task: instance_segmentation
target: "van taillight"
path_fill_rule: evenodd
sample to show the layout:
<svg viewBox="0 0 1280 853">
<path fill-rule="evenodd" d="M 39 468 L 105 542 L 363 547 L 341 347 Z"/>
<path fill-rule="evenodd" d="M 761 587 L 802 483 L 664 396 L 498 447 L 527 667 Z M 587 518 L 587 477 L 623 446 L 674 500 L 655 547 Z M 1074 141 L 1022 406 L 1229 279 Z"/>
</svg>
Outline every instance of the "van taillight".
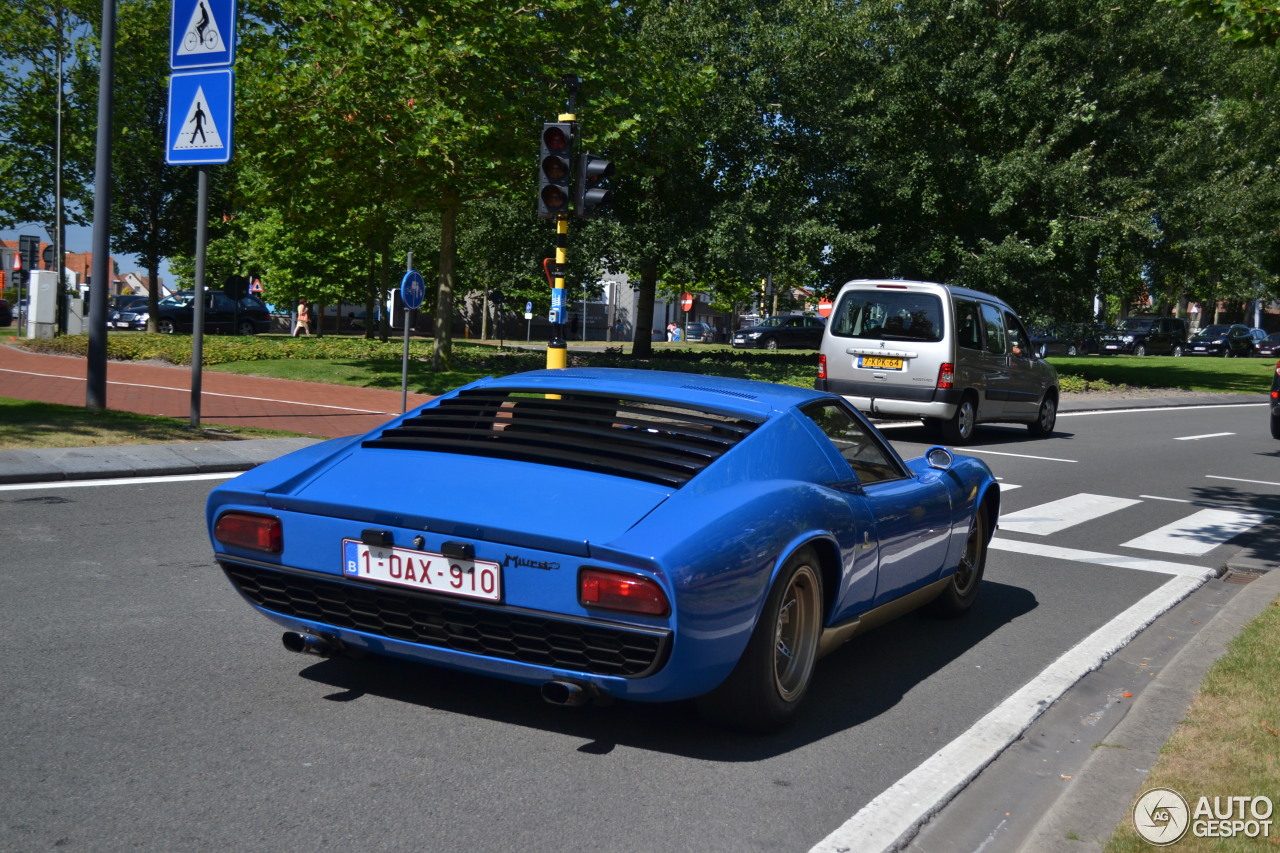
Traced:
<svg viewBox="0 0 1280 853">
<path fill-rule="evenodd" d="M 949 389 L 953 387 L 954 379 L 954 365 L 951 363 L 944 363 L 940 366 L 937 383 L 937 388 L 944 389 Z"/>
<path fill-rule="evenodd" d="M 246 512 L 230 511 L 221 515 L 215 523 L 214 536 L 221 543 L 272 554 L 280 554 L 283 549 L 282 523 L 277 517 Z"/>
<path fill-rule="evenodd" d="M 819 355 L 818 373 L 817 378 L 824 381 L 827 377 L 827 362 L 826 357 L 823 353 Z"/>
</svg>

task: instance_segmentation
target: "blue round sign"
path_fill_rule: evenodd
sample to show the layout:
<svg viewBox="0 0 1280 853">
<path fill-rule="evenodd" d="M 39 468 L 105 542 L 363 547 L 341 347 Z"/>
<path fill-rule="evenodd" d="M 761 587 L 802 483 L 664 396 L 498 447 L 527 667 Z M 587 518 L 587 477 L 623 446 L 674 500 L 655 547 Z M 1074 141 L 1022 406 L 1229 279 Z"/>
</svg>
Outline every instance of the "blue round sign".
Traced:
<svg viewBox="0 0 1280 853">
<path fill-rule="evenodd" d="M 425 283 L 421 274 L 415 270 L 410 270 L 403 277 L 400 289 L 402 301 L 406 309 L 415 310 L 420 307 L 424 299 L 426 291 Z"/>
</svg>

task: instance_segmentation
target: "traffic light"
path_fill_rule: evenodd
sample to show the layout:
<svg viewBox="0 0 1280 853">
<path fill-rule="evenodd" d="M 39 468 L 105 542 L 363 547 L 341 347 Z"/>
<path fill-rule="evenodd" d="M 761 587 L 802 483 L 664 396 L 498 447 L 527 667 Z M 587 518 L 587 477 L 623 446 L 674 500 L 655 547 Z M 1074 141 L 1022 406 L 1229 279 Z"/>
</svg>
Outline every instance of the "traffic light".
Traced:
<svg viewBox="0 0 1280 853">
<path fill-rule="evenodd" d="M 612 189 L 600 185 L 604 180 L 613 175 L 615 170 L 612 162 L 583 151 L 579 158 L 578 180 L 576 185 L 575 212 L 578 217 L 583 218 L 594 215 L 598 208 L 608 203 L 612 197 Z"/>
<path fill-rule="evenodd" d="M 541 137 L 541 154 L 539 164 L 539 182 L 538 217 L 545 219 L 556 219 L 567 216 L 569 212 L 572 154 L 575 128 L 573 122 L 546 122 Z"/>
</svg>

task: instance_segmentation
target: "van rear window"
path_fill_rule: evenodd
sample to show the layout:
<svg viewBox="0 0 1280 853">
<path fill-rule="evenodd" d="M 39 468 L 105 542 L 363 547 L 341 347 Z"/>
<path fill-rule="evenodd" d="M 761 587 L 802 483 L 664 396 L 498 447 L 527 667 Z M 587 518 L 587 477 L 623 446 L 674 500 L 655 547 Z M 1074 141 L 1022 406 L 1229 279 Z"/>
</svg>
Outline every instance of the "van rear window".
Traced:
<svg viewBox="0 0 1280 853">
<path fill-rule="evenodd" d="M 943 310 L 940 298 L 934 294 L 892 290 L 851 290 L 844 293 L 828 323 L 833 335 L 850 338 L 928 342 L 941 341 L 943 333 Z"/>
</svg>

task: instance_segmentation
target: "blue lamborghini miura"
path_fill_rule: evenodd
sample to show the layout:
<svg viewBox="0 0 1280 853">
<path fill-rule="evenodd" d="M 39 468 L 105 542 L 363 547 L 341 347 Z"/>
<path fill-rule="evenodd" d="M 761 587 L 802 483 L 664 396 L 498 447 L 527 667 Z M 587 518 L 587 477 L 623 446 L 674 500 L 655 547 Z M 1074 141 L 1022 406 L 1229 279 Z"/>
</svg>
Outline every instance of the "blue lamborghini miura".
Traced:
<svg viewBox="0 0 1280 853">
<path fill-rule="evenodd" d="M 483 379 L 442 396 L 368 434 L 318 444 L 247 472 L 212 492 L 206 513 L 217 560 L 242 596 L 283 628 L 286 648 L 325 655 L 356 651 L 384 654 L 538 685 L 547 701 L 570 706 L 604 696 L 650 701 L 696 699 L 706 717 L 741 730 L 769 731 L 788 721 L 806 693 L 817 657 L 860 632 L 919 605 L 952 615 L 969 609 L 978 592 L 1001 496 L 985 463 L 937 448 L 905 462 L 866 419 L 838 396 L 799 388 L 704 376 L 633 370 L 565 369 Z"/>
</svg>

